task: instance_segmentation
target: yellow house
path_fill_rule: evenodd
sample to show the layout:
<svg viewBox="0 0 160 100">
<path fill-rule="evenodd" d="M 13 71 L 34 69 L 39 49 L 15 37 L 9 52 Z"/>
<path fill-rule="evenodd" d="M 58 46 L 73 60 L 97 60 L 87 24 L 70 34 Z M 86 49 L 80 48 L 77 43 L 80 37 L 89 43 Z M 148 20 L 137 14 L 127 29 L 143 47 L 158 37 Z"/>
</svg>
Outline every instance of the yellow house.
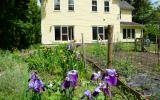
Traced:
<svg viewBox="0 0 160 100">
<path fill-rule="evenodd" d="M 68 42 L 72 40 L 76 40 L 77 44 L 78 43 L 82 42 L 82 35 L 83 33 L 84 42 L 87 43 L 93 43 L 97 41 L 97 39 L 101 39 L 104 42 L 106 42 L 108 38 L 107 35 L 107 27 L 108 25 L 112 25 L 114 26 L 113 35 L 113 41 L 116 42 L 122 41 L 123 42 L 130 42 L 134 41 L 135 38 L 140 37 L 142 31 L 142 25 L 134 22 L 132 22 L 132 11 L 134 8 L 126 2 L 125 1 L 115 0 L 43 0 L 41 8 L 41 18 L 42 16 L 41 22 L 42 44 L 53 44 L 57 43 Z"/>
</svg>

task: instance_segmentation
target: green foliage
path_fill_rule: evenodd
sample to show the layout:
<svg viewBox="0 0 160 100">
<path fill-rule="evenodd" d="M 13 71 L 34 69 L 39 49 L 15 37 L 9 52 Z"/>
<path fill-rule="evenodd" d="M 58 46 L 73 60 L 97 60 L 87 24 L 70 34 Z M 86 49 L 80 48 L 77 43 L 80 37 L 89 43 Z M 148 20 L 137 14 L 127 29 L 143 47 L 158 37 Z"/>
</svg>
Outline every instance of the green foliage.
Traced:
<svg viewBox="0 0 160 100">
<path fill-rule="evenodd" d="M 11 54 L 11 52 L 7 51 L 6 52 L 2 51 L 0 51 L 1 56 L 0 57 L 1 61 L 0 59 L 0 85 L 1 83 L 0 92 L 0 99 L 3 100 L 15 100 L 19 99 L 23 100 L 25 92 L 28 86 L 28 82 L 27 82 L 29 74 L 28 75 L 27 65 L 26 63 L 22 61 L 16 53 Z"/>
<path fill-rule="evenodd" d="M 18 48 L 26 48 L 31 44 L 40 42 L 40 8 L 38 8 L 37 4 L 37 0 L 27 0 L 23 1 L 19 0 L 20 1 L 12 0 L 12 3 L 10 0 L 6 0 L 4 1 L 0 1 L 0 13 L 1 11 L 0 20 L 0 48 L 7 49 L 11 49 L 15 47 Z"/>
<path fill-rule="evenodd" d="M 118 72 L 120 75 L 126 78 L 127 78 L 133 75 L 137 75 L 135 74 L 139 71 L 137 69 L 134 65 L 133 66 L 129 60 L 129 58 L 126 60 L 123 59 L 116 61 L 115 60 L 114 67 Z"/>
<path fill-rule="evenodd" d="M 29 70 L 36 70 L 40 72 L 44 72 L 44 71 L 49 73 L 53 75 L 54 74 L 59 74 L 63 76 L 65 76 L 66 72 L 73 69 L 78 70 L 81 72 L 83 70 L 84 70 L 82 61 L 81 60 L 79 61 L 77 60 L 75 55 L 76 53 L 76 49 L 70 50 L 68 50 L 66 46 L 68 45 L 63 44 L 65 45 L 61 45 L 53 47 L 48 48 L 46 47 L 36 50 L 38 51 L 34 51 L 34 53 L 27 58 L 26 61 L 29 65 Z"/>
<path fill-rule="evenodd" d="M 134 49 L 134 43 L 128 43 L 118 42 L 113 45 L 114 49 L 113 47 L 114 51 L 133 51 Z"/>
<path fill-rule="evenodd" d="M 153 8 L 151 2 L 148 0 L 125 0 L 128 2 L 135 8 L 133 12 L 133 21 L 140 23 L 146 24 L 147 22 L 148 24 L 148 21 L 152 20 L 149 18 L 152 12 Z"/>
</svg>

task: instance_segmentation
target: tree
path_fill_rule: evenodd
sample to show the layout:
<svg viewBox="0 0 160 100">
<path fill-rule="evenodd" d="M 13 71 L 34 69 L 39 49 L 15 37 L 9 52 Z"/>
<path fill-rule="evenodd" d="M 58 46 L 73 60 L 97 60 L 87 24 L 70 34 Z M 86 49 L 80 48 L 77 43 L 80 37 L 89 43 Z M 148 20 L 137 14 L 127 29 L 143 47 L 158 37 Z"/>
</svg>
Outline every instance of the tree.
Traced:
<svg viewBox="0 0 160 100">
<path fill-rule="evenodd" d="M 133 12 L 134 17 L 133 15 L 133 21 L 143 24 L 149 23 L 147 22 L 150 20 L 149 17 L 152 12 L 153 9 L 150 1 L 148 0 L 133 0 L 133 1 L 132 5 L 136 8 L 135 9 Z"/>
<path fill-rule="evenodd" d="M 152 11 L 151 16 L 150 14 L 150 19 L 151 19 L 148 23 L 145 28 L 146 34 L 147 32 L 149 36 L 153 38 L 154 37 L 155 39 L 156 36 L 160 37 L 160 6 L 158 7 L 153 10 Z"/>
<path fill-rule="evenodd" d="M 133 21 L 136 22 L 143 24 L 142 23 L 144 24 L 148 22 L 150 20 L 149 17 L 153 9 L 151 2 L 148 0 L 124 0 L 127 1 L 129 3 L 135 8 L 133 12 Z"/>
<path fill-rule="evenodd" d="M 33 10 L 33 6 L 32 4 L 32 9 L 30 9 L 30 3 L 34 1 L 36 2 L 36 0 L 1 0 L 0 3 L 0 13 L 1 11 L 0 20 L 0 48 L 6 49 L 10 49 L 14 47 L 19 48 L 25 48 L 29 46 L 31 44 L 36 42 L 30 42 L 30 40 L 34 40 L 36 38 L 31 38 L 34 34 L 39 34 L 40 26 L 37 26 L 38 21 L 37 20 L 40 20 L 40 17 L 30 17 L 33 16 L 41 16 L 37 14 L 41 12 L 37 8 L 37 4 L 34 3 L 35 10 L 34 8 Z M 30 21 L 32 20 L 36 20 L 37 21 Z M 31 30 L 34 30 L 34 32 L 32 31 L 31 33 Z M 36 14 L 33 14 L 34 12 Z M 31 12 L 32 14 L 30 14 Z M 39 35 L 35 35 L 37 36 Z"/>
</svg>

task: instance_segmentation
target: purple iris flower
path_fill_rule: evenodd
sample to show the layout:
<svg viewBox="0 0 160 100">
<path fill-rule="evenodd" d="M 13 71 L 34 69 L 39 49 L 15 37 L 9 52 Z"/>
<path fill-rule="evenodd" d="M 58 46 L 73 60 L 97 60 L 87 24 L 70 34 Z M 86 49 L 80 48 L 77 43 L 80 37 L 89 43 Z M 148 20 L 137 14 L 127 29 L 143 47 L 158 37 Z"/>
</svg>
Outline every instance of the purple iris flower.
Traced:
<svg viewBox="0 0 160 100">
<path fill-rule="evenodd" d="M 84 96 L 80 98 L 83 99 L 86 97 L 90 100 L 92 100 L 92 96 L 90 91 L 89 90 L 85 90 L 84 92 Z"/>
<path fill-rule="evenodd" d="M 116 69 L 106 69 L 106 72 L 107 76 L 105 78 L 106 82 L 110 85 L 113 86 L 117 85 L 117 74 L 115 70 Z"/>
<path fill-rule="evenodd" d="M 76 70 L 73 70 L 69 71 L 67 75 L 69 78 L 71 87 L 75 88 L 77 86 L 78 80 L 78 75 Z"/>
<path fill-rule="evenodd" d="M 31 78 L 29 78 L 33 81 L 36 81 L 34 80 L 38 79 L 37 73 L 33 71 L 32 73 L 31 71 Z"/>
<path fill-rule="evenodd" d="M 66 78 L 62 84 L 62 89 L 68 89 L 70 86 L 70 82 L 68 77 L 66 77 Z"/>
<path fill-rule="evenodd" d="M 32 89 L 37 93 L 42 93 L 40 92 L 45 91 L 44 84 L 40 79 L 39 80 L 36 72 L 32 72 L 31 75 L 30 82 L 29 83 L 29 87 L 28 92 L 31 88 Z"/>
<path fill-rule="evenodd" d="M 40 92 L 46 90 L 44 89 L 44 85 L 42 81 L 38 79 L 36 81 L 35 79 L 34 88 L 35 92 L 40 93 L 42 93 Z"/>
<path fill-rule="evenodd" d="M 85 96 L 87 97 L 91 97 L 91 92 L 89 90 L 85 90 L 84 93 Z"/>
<path fill-rule="evenodd" d="M 100 83 L 98 87 L 97 86 L 93 93 L 93 95 L 92 93 L 93 97 L 97 97 L 101 91 L 101 89 L 100 91 L 101 87 L 105 84 L 101 83 L 103 84 Z"/>
<path fill-rule="evenodd" d="M 67 73 L 67 77 L 63 83 L 62 82 L 62 87 L 63 89 L 67 89 L 71 87 L 74 88 L 77 86 L 78 80 L 78 72 L 76 70 L 72 70 Z"/>
<path fill-rule="evenodd" d="M 102 87 L 102 90 L 105 95 L 109 96 L 109 91 L 107 86 L 106 85 Z"/>
<path fill-rule="evenodd" d="M 101 78 L 101 73 L 99 72 L 97 73 L 93 73 L 91 77 L 91 80 L 94 81 L 95 81 Z"/>
</svg>

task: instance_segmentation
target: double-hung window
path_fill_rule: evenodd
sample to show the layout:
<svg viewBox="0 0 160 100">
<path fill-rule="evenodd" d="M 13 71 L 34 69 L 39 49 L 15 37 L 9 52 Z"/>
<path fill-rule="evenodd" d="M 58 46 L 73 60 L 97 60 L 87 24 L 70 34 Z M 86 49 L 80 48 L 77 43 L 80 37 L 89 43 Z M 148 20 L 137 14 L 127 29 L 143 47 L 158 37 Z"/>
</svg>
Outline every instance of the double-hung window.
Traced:
<svg viewBox="0 0 160 100">
<path fill-rule="evenodd" d="M 54 30 L 55 34 L 55 40 L 60 41 L 74 40 L 74 27 L 72 26 L 56 26 L 54 27 L 55 31 Z"/>
<path fill-rule="evenodd" d="M 106 0 L 104 2 L 104 10 L 105 12 L 109 12 L 110 10 L 109 6 L 109 2 L 110 1 Z"/>
<path fill-rule="evenodd" d="M 60 0 L 54 0 L 54 10 L 60 10 Z"/>
<path fill-rule="evenodd" d="M 108 39 L 107 28 L 108 27 L 103 26 L 105 27 L 100 26 L 100 27 L 95 26 L 93 27 L 92 28 L 92 39 L 95 40 L 99 39 L 103 40 L 107 40 Z"/>
<path fill-rule="evenodd" d="M 135 29 L 123 29 L 123 39 L 134 39 L 135 37 Z"/>
<path fill-rule="evenodd" d="M 97 0 L 92 0 L 92 11 L 97 11 Z"/>
<path fill-rule="evenodd" d="M 74 0 L 68 0 L 68 10 L 70 11 L 74 11 Z"/>
</svg>

